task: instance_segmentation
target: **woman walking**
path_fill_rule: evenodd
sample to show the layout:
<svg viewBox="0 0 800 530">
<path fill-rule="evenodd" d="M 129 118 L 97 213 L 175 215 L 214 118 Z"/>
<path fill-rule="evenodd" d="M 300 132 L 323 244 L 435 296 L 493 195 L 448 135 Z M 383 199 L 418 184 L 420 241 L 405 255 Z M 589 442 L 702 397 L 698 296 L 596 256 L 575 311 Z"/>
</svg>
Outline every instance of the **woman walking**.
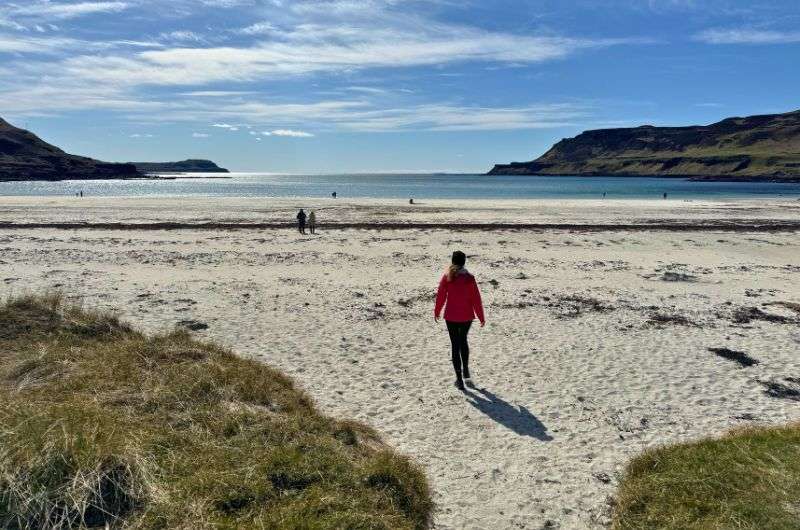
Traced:
<svg viewBox="0 0 800 530">
<path fill-rule="evenodd" d="M 466 255 L 459 250 L 452 253 L 452 262 L 439 283 L 434 312 L 434 318 L 437 323 L 444 306 L 444 316 L 451 342 L 452 350 L 452 361 L 456 376 L 455 386 L 460 390 L 464 390 L 464 379 L 470 380 L 469 363 L 469 349 L 467 336 L 473 320 L 477 317 L 482 328 L 485 324 L 484 313 L 480 293 L 475 278 L 465 268 Z"/>
</svg>

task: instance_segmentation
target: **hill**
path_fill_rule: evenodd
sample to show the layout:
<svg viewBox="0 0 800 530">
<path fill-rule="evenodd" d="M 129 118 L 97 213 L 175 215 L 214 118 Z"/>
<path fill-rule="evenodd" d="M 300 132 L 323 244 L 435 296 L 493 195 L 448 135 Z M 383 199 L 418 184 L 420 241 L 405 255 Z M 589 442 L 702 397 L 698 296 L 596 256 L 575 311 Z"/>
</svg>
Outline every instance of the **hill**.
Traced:
<svg viewBox="0 0 800 530">
<path fill-rule="evenodd" d="M 183 161 L 173 162 L 130 162 L 140 171 L 146 173 L 182 173 L 186 172 L 203 173 L 230 173 L 227 169 L 219 167 L 214 161 L 199 159 L 188 159 Z"/>
<path fill-rule="evenodd" d="M 781 114 L 729 118 L 707 126 L 666 127 L 642 126 L 634 128 L 624 128 L 589 130 L 573 138 L 561 140 L 537 160 L 496 165 L 488 174 L 607 176 L 637 176 L 688 177 L 695 180 L 756 181 L 775 181 L 800 182 L 800 110 Z"/>
<path fill-rule="evenodd" d="M 31 132 L 14 126 L 0 118 L 0 181 L 49 180 L 83 180 L 90 179 L 135 178 L 142 176 L 133 164 L 108 163 L 85 157 L 70 154 L 42 140 Z"/>
</svg>

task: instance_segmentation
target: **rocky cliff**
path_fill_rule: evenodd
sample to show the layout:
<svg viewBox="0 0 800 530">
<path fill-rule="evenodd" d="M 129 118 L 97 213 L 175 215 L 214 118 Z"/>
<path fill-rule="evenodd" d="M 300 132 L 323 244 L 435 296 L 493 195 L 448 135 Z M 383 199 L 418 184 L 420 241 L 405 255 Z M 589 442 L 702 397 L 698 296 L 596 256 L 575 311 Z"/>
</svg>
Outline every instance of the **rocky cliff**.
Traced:
<svg viewBox="0 0 800 530">
<path fill-rule="evenodd" d="M 688 177 L 694 180 L 759 181 L 787 181 L 800 182 L 800 110 L 789 113 L 726 119 L 708 126 L 664 127 L 644 126 L 633 128 L 601 129 L 587 131 L 573 138 L 561 140 L 542 156 L 532 161 L 496 165 L 488 174 L 607 176 L 639 176 Z"/>
<path fill-rule="evenodd" d="M 103 162 L 86 157 L 71 155 L 44 141 L 29 131 L 15 127 L 0 118 L 0 180 L 72 180 L 134 178 L 142 176 L 134 165 Z"/>
</svg>

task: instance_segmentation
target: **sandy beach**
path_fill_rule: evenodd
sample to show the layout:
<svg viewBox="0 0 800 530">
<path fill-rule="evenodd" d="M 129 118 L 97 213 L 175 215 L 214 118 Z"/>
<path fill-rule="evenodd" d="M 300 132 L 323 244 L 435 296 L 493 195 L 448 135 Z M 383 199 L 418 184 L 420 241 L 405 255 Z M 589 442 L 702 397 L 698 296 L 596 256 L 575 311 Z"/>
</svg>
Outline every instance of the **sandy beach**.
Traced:
<svg viewBox="0 0 800 530">
<path fill-rule="evenodd" d="M 377 428 L 388 442 L 423 465 L 435 488 L 436 529 L 544 528 L 602 528 L 607 522 L 618 473 L 629 459 L 647 447 L 716 434 L 741 425 L 778 424 L 800 419 L 800 233 L 792 230 L 735 230 L 735 226 L 766 226 L 800 220 L 800 201 L 787 199 L 720 201 L 591 201 L 565 200 L 419 201 L 415 206 L 388 200 L 1 197 L 0 224 L 40 223 L 48 228 L 0 228 L 0 292 L 5 296 L 31 291 L 60 290 L 73 300 L 117 311 L 128 320 L 151 331 L 183 325 L 244 355 L 268 362 L 294 377 L 326 412 L 363 421 Z M 454 389 L 447 333 L 432 317 L 434 290 L 451 252 L 457 248 L 469 254 L 468 267 L 481 284 L 488 324 L 471 332 L 471 367 L 477 388 L 463 394 Z M 158 229 L 58 228 L 57 223 L 282 223 L 292 219 L 298 206 L 316 210 L 320 223 L 367 223 L 372 228 L 328 228 L 304 237 L 290 229 Z M 569 229 L 461 229 L 460 224 L 556 223 L 576 225 Z M 759 362 L 745 368 L 728 351 L 744 352 Z M 694 225 L 687 232 L 657 229 L 670 222 Z M 381 229 L 380 224 L 409 224 L 401 229 Z M 625 225 L 652 225 L 653 229 L 626 230 Z M 417 223 L 440 224 L 438 228 L 413 228 Z M 580 228 L 589 225 L 610 225 L 606 230 Z"/>
</svg>

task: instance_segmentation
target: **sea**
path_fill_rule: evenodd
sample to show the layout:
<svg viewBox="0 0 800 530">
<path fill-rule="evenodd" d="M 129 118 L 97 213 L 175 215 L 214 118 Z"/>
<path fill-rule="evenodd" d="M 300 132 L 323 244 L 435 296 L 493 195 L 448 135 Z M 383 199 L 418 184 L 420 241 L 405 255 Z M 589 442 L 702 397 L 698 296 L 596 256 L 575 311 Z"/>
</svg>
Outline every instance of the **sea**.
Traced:
<svg viewBox="0 0 800 530">
<path fill-rule="evenodd" d="M 800 198 L 800 183 L 703 182 L 674 178 L 606 177 L 568 177 L 484 175 L 474 174 L 356 174 L 296 175 L 257 173 L 230 173 L 221 178 L 217 175 L 188 174 L 170 180 L 101 180 L 42 182 L 0 182 L 0 196 L 35 196 L 50 197 L 74 195 L 81 191 L 89 197 L 329 197 L 335 191 L 340 198 L 458 199 L 596 199 L 605 196 L 610 199 L 660 199 L 665 192 L 670 199 L 794 198 Z"/>
</svg>

